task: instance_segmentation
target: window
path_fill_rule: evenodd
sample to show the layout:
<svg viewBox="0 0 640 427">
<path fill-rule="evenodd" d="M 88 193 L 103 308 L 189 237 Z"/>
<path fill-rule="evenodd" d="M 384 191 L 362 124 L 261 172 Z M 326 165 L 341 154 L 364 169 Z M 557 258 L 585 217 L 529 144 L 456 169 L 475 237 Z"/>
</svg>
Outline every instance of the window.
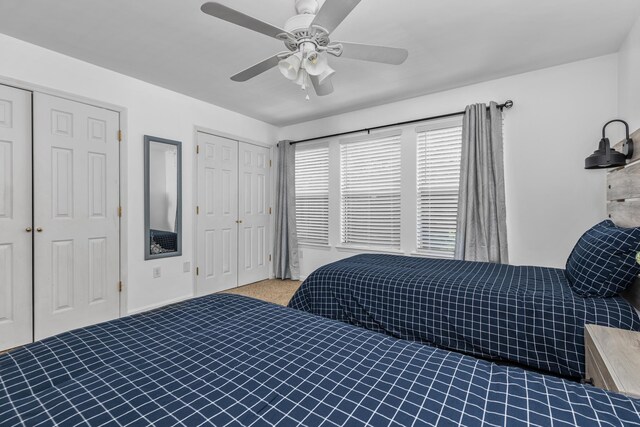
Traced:
<svg viewBox="0 0 640 427">
<path fill-rule="evenodd" d="M 400 249 L 401 196 L 401 132 L 396 132 L 347 140 L 340 143 L 341 157 L 341 243 L 348 245 L 382 248 Z"/>
<path fill-rule="evenodd" d="M 295 178 L 296 215 L 298 239 L 300 243 L 328 245 L 329 180 L 329 152 L 328 145 L 321 146 L 315 145 L 302 147 L 297 145 L 295 155 Z"/>
<path fill-rule="evenodd" d="M 410 252 L 436 258 L 454 258 L 458 210 L 460 168 L 462 145 L 462 116 L 437 121 L 424 122 L 417 127 L 409 126 L 400 129 L 338 140 L 296 146 L 296 188 L 298 235 L 301 244 L 329 245 L 329 223 L 339 228 L 334 231 L 342 247 L 375 251 L 395 251 Z M 339 176 L 339 180 L 332 178 L 331 198 L 332 210 L 339 218 L 329 218 L 329 148 L 339 150 L 331 167 Z M 416 196 L 416 206 L 410 200 Z"/>
<path fill-rule="evenodd" d="M 417 129 L 417 248 L 418 252 L 432 257 L 453 258 L 455 247 L 460 171 L 462 128 L 458 121 L 453 123 L 449 122 L 437 127 L 422 127 Z"/>
</svg>

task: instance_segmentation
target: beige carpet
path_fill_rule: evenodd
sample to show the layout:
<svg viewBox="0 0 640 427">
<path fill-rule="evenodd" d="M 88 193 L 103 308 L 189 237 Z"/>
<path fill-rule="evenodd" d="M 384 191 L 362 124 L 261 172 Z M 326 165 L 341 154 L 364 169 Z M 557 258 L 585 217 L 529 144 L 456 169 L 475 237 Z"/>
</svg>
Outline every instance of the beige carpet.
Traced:
<svg viewBox="0 0 640 427">
<path fill-rule="evenodd" d="M 298 281 L 286 280 L 266 280 L 263 281 L 224 291 L 222 293 L 238 294 L 286 306 L 295 292 L 302 283 Z"/>
</svg>

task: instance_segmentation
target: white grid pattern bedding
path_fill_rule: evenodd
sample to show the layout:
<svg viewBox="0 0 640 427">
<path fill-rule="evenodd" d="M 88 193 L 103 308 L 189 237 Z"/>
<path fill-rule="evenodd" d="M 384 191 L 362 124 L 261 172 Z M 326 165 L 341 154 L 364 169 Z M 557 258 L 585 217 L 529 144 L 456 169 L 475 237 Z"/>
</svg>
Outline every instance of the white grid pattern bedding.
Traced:
<svg viewBox="0 0 640 427">
<path fill-rule="evenodd" d="M 509 361 L 566 376 L 584 377 L 584 324 L 594 324 L 640 331 L 640 319 L 631 305 L 621 297 L 603 298 L 585 298 L 577 296 L 571 291 L 563 270 L 548 268 L 386 255 L 358 255 L 320 268 L 308 277 L 289 303 L 290 307 L 391 335 L 396 337 L 434 345 L 486 358 Z"/>
<path fill-rule="evenodd" d="M 168 425 L 317 426 L 370 425 L 374 426 L 479 425 L 538 425 L 542 426 L 589 425 L 640 425 L 640 401 L 579 384 L 518 369 L 501 367 L 467 356 L 401 340 L 309 314 L 234 295 L 213 295 L 130 317 L 74 331 L 41 341 L 0 357 L 0 425 L 51 426 L 55 425 L 128 426 Z"/>
</svg>

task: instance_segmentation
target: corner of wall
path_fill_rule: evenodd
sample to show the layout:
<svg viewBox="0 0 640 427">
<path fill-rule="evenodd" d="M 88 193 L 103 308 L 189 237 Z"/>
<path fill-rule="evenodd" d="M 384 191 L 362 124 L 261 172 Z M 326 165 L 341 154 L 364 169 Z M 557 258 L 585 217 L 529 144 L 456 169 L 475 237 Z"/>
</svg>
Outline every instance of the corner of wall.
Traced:
<svg viewBox="0 0 640 427">
<path fill-rule="evenodd" d="M 640 93 L 640 79 L 637 78 L 640 73 L 640 16 L 621 46 L 618 55 L 618 116 L 628 122 L 632 130 L 640 128 L 640 97 L 636 94 Z"/>
</svg>

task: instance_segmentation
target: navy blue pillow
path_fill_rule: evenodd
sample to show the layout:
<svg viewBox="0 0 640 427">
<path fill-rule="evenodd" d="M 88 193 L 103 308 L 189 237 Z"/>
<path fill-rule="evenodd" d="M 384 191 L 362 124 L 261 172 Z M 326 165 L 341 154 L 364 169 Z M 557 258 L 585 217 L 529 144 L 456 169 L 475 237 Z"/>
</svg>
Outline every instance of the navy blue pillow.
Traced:
<svg viewBox="0 0 640 427">
<path fill-rule="evenodd" d="M 605 220 L 585 232 L 574 247 L 567 261 L 565 274 L 574 293 L 584 297 L 610 297 L 618 294 L 626 289 L 640 272 L 640 265 L 636 261 L 636 256 L 640 249 L 640 228 L 625 228 L 617 227 L 611 220 Z"/>
</svg>

